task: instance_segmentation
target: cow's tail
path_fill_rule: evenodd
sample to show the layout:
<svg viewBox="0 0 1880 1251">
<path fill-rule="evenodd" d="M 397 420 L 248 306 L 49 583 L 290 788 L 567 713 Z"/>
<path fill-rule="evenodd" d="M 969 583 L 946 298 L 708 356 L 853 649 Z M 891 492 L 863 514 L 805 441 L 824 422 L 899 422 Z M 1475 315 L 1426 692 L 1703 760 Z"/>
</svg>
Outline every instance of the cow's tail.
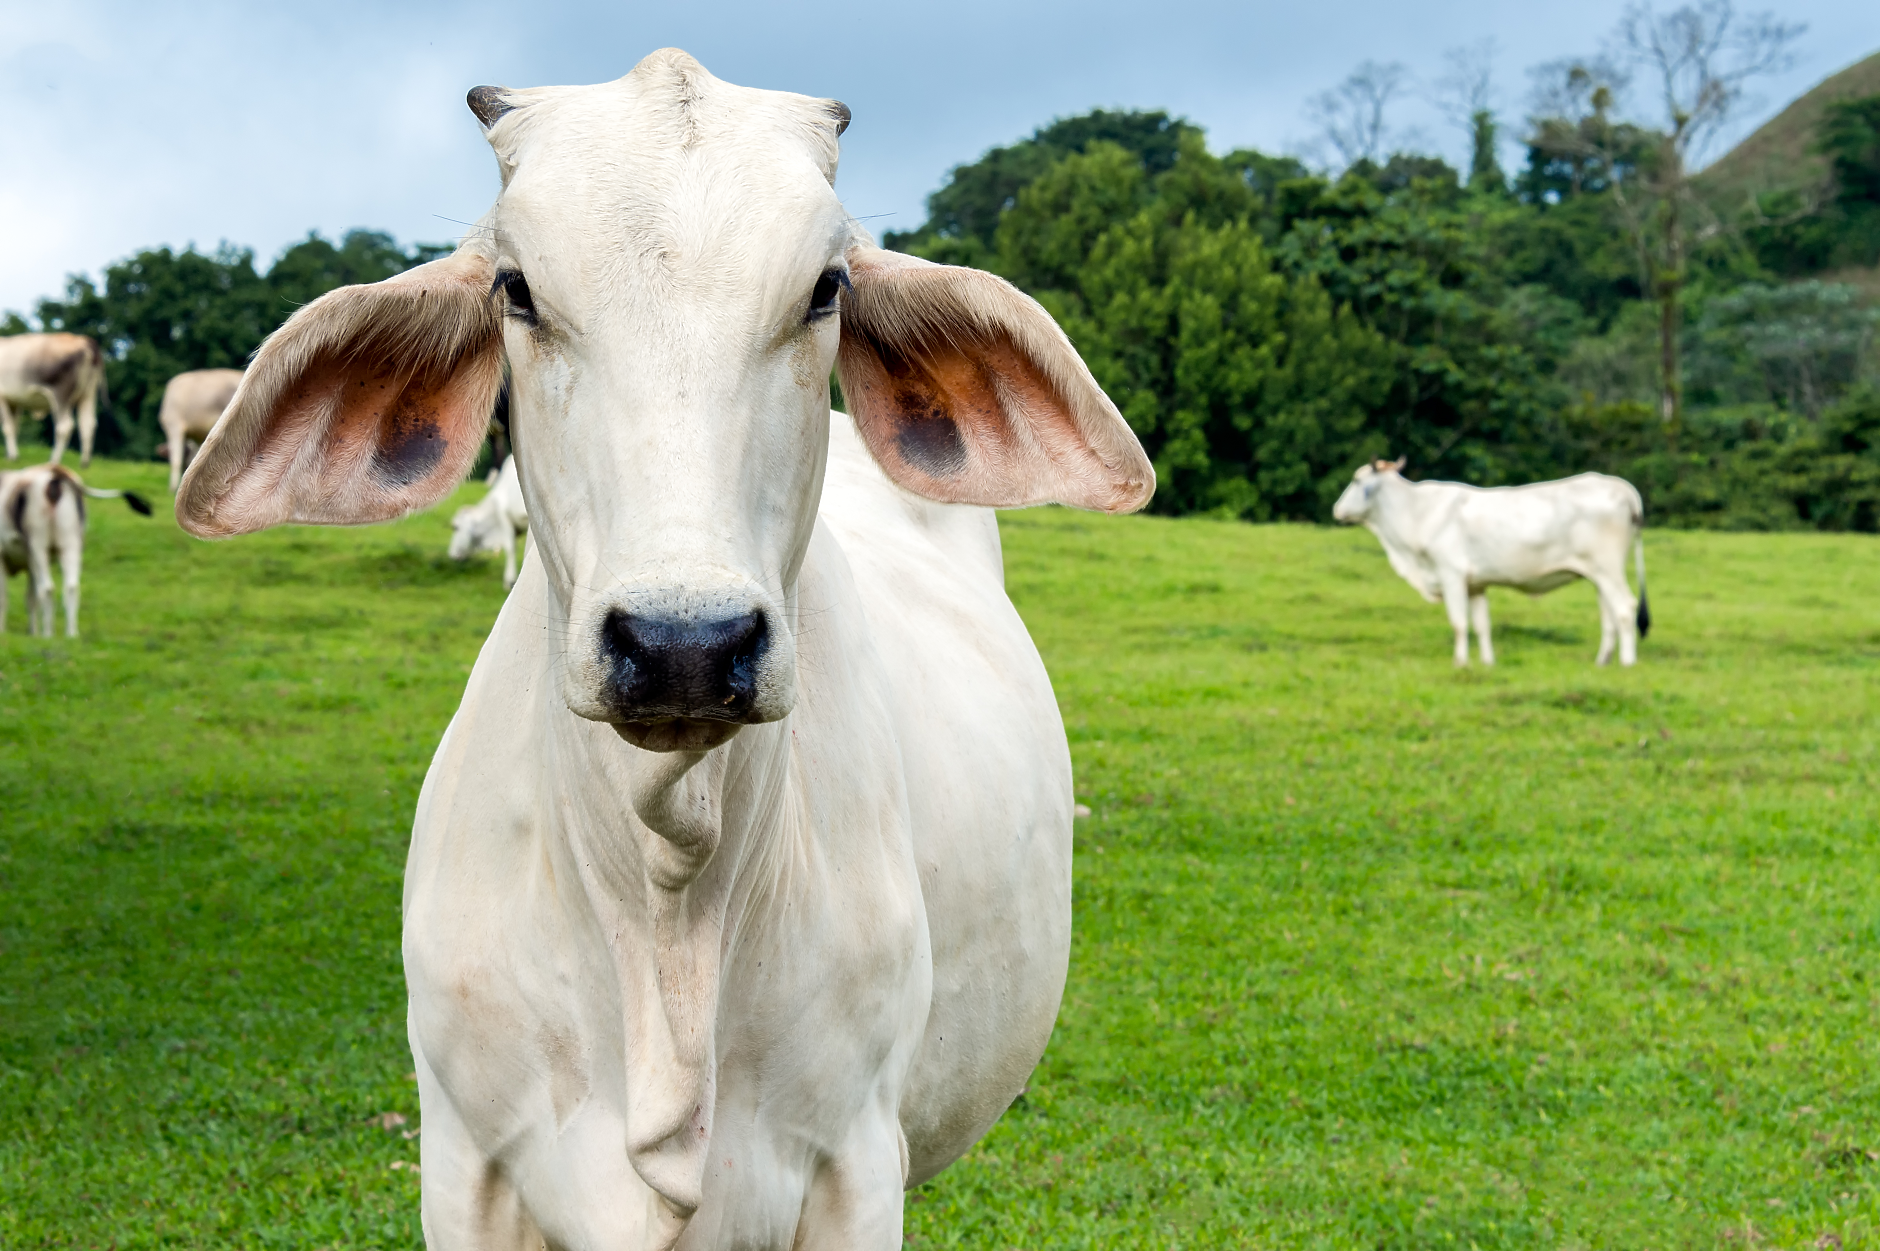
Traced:
<svg viewBox="0 0 1880 1251">
<path fill-rule="evenodd" d="M 141 496 L 129 490 L 101 489 L 81 485 L 79 489 L 88 497 L 96 499 L 122 498 L 131 510 L 143 516 L 153 516 L 152 506 Z"/>
<path fill-rule="evenodd" d="M 1634 549 L 1635 565 L 1638 587 L 1638 606 L 1636 620 L 1638 635 L 1642 640 L 1649 634 L 1651 619 L 1646 588 L 1645 562 L 1642 527 L 1636 533 Z"/>
</svg>

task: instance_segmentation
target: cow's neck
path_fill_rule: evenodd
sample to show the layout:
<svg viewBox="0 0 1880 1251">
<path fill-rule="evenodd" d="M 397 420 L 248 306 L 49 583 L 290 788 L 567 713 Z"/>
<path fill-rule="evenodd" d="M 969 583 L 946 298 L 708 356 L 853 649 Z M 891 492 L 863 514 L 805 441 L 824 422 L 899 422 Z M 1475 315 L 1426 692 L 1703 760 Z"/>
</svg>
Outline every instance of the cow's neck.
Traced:
<svg viewBox="0 0 1880 1251">
<path fill-rule="evenodd" d="M 1414 485 L 1393 474 L 1382 477 L 1377 487 L 1366 525 L 1389 550 L 1408 553 L 1417 545 L 1412 516 Z"/>
<path fill-rule="evenodd" d="M 592 792 L 593 807 L 564 824 L 562 836 L 602 933 L 608 936 L 623 1016 L 629 1155 L 637 1172 L 664 1200 L 669 1233 L 674 1237 L 700 1201 L 715 1101 L 715 1029 L 723 955 L 731 947 L 742 868 L 763 841 L 784 835 L 781 780 L 790 774 L 788 724 L 748 727 L 728 743 L 706 753 L 656 753 L 634 748 L 601 727 L 569 721 L 563 743 L 581 774 L 607 783 Z"/>
</svg>

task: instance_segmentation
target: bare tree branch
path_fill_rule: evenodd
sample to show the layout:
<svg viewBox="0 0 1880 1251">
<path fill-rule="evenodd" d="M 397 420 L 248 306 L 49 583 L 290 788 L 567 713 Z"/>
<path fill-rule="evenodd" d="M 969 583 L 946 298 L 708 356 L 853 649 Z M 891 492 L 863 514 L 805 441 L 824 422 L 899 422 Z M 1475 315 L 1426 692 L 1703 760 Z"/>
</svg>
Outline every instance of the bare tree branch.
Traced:
<svg viewBox="0 0 1880 1251">
<path fill-rule="evenodd" d="M 1537 126 L 1543 120 L 1562 119 L 1575 124 L 1595 115 L 1612 111 L 1620 104 L 1630 83 L 1628 67 L 1603 56 L 1558 59 L 1532 67 L 1528 72 L 1530 83 L 1530 123 Z"/>
<path fill-rule="evenodd" d="M 1476 114 L 1494 110 L 1493 66 L 1498 54 L 1498 43 L 1491 36 L 1471 45 L 1450 48 L 1443 55 L 1445 71 L 1430 87 L 1429 98 L 1445 118 L 1468 133 L 1472 132 Z"/>
<path fill-rule="evenodd" d="M 1411 75 L 1402 63 L 1382 64 L 1368 60 L 1357 67 L 1341 84 L 1312 98 L 1306 111 L 1318 128 L 1323 139 L 1333 147 L 1346 167 L 1363 160 L 1377 161 L 1385 152 L 1391 132 L 1385 117 L 1391 103 L 1410 91 Z"/>
<path fill-rule="evenodd" d="M 1780 22 L 1772 13 L 1738 15 L 1730 0 L 1704 0 L 1661 15 L 1648 4 L 1635 4 L 1627 10 L 1610 44 L 1614 56 L 1651 78 L 1663 114 L 1661 123 L 1683 162 L 1698 154 L 1728 119 L 1750 79 L 1785 69 L 1792 61 L 1791 45 L 1805 29 L 1804 24 Z"/>
</svg>

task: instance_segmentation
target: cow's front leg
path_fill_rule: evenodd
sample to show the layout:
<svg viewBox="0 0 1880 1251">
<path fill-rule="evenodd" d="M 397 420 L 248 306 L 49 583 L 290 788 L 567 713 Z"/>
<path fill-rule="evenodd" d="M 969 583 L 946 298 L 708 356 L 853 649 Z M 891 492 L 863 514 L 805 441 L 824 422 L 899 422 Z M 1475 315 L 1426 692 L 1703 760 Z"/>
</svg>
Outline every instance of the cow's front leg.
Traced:
<svg viewBox="0 0 1880 1251">
<path fill-rule="evenodd" d="M 1469 601 L 1471 620 L 1478 644 L 1480 659 L 1484 665 L 1493 665 L 1495 661 L 1491 638 L 1489 609 L 1485 591 L 1472 594 Z"/>
<path fill-rule="evenodd" d="M 1469 596 L 1466 584 L 1461 578 L 1447 579 L 1443 583 L 1443 601 L 1454 636 L 1453 662 L 1459 667 L 1466 666 L 1469 662 L 1468 636 L 1469 628 Z"/>
<path fill-rule="evenodd" d="M 49 463 L 55 465 L 59 464 L 70 441 L 74 426 L 74 418 L 69 406 L 55 407 L 52 414 L 54 426 L 54 441 Z"/>
<path fill-rule="evenodd" d="M 513 1184 L 479 1149 L 419 1051 L 414 1047 L 422 1111 L 420 1146 L 421 1224 L 428 1251 L 538 1251 L 543 1244 L 541 1234 L 529 1217 Z"/>
<path fill-rule="evenodd" d="M 19 457 L 17 428 L 19 420 L 14 409 L 3 400 L 0 400 L 0 430 L 4 435 L 6 456 L 8 460 L 15 460 Z"/>
<path fill-rule="evenodd" d="M 177 491 L 184 466 L 185 452 L 185 433 L 179 428 L 168 432 L 167 447 L 170 464 L 170 473 L 169 488 L 172 494 Z"/>
<path fill-rule="evenodd" d="M 81 455 L 81 467 L 89 467 L 91 460 L 97 426 L 97 404 L 95 391 L 82 400 L 77 411 L 77 422 Z"/>
<path fill-rule="evenodd" d="M 503 577 L 503 584 L 506 591 L 513 588 L 518 572 L 516 553 L 516 534 L 512 524 L 505 515 L 502 521 L 499 532 L 502 537 L 505 563 Z"/>
<path fill-rule="evenodd" d="M 858 1127 L 849 1151 L 819 1169 L 806 1198 L 792 1251 L 895 1251 L 903 1245 L 903 1210 L 908 1158 L 906 1145 L 897 1122 L 888 1118 L 872 1118 L 870 1123 Z"/>
</svg>

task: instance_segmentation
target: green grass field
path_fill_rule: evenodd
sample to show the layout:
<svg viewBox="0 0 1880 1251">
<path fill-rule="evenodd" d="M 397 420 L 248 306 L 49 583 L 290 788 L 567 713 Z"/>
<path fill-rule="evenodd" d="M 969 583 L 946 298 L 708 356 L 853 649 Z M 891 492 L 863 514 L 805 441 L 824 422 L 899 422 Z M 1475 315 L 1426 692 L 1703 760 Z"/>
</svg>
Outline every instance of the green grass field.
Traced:
<svg viewBox="0 0 1880 1251">
<path fill-rule="evenodd" d="M 1634 671 L 1596 670 L 1597 612 L 1584 585 L 1535 601 L 1495 594 L 1500 667 L 1453 672 L 1444 617 L 1395 578 L 1367 533 L 1043 512 L 1005 517 L 1009 585 L 1049 664 L 1070 733 L 1080 795 L 1076 948 L 1059 1031 L 1026 1096 L 970 1156 L 909 1198 L 910 1247 L 1880 1247 L 1880 817 L 1874 713 L 1880 694 L 1880 541 L 1856 536 L 1649 534 L 1655 632 Z M 502 593 L 493 562 L 458 569 L 442 558 L 448 509 L 368 531 L 284 531 L 212 546 L 102 501 L 94 506 L 81 641 L 24 639 L 23 581 L 15 579 L 0 675 L 0 1247 L 412 1247 L 418 1243 L 415 1127 L 397 948 L 399 876 L 416 789 Z M 160 468 L 101 463 L 89 480 L 163 494 Z"/>
</svg>

